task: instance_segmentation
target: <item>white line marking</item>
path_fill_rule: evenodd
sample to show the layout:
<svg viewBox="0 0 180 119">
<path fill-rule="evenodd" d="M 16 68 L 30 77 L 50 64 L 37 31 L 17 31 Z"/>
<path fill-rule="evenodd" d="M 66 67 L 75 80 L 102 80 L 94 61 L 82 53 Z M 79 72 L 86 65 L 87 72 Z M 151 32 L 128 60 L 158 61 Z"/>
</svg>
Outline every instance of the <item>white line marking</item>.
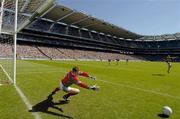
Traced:
<svg viewBox="0 0 180 119">
<path fill-rule="evenodd" d="M 15 87 L 15 88 L 18 93 L 22 99 L 28 109 L 28 110 L 32 110 L 32 106 L 28 99 L 27 98 L 21 90 L 16 84 Z M 32 113 L 31 113 L 34 117 L 36 119 L 42 119 L 40 115 L 38 113 L 34 112 Z"/>
<path fill-rule="evenodd" d="M 49 71 L 39 71 L 27 72 L 23 72 L 17 73 L 17 75 L 21 75 L 32 74 L 36 74 L 47 73 L 45 74 L 50 73 L 56 72 L 55 73 L 61 72 L 60 73 L 63 71 L 51 70 Z"/>
<path fill-rule="evenodd" d="M 105 66 L 108 66 L 108 69 L 114 69 L 121 70 L 132 71 L 132 70 L 126 69 L 128 68 L 118 67 L 112 67 L 107 64 L 107 65 L 102 66 L 98 66 L 95 64 L 96 65 L 93 64 L 89 65 L 85 63 L 80 63 L 77 65 L 81 65 L 84 66 L 82 65 L 86 66 L 100 68 L 105 68 Z M 78 63 L 74 63 L 70 62 L 72 63 L 68 62 L 62 62 L 60 63 L 67 64 L 71 64 L 75 65 Z M 138 71 L 142 72 L 144 70 L 140 70 L 136 68 L 136 70 L 133 70 L 133 72 L 135 71 L 140 72 Z M 114 64 L 114 66 L 115 66 L 115 65 Z"/>
<path fill-rule="evenodd" d="M 159 95 L 171 98 L 180 100 L 180 97 L 176 96 L 172 96 L 172 95 L 166 93 L 162 93 L 157 91 L 145 89 L 136 87 L 133 87 L 128 85 L 117 83 L 112 82 L 104 80 L 98 79 L 96 80 L 99 81 L 110 84 L 123 87 L 131 89 L 135 90 L 133 89 L 141 91 L 148 93 Z M 66 73 L 65 71 L 56 71 L 52 70 L 51 72 Z M 41 73 L 45 73 L 43 72 L 33 72 L 34 73 L 38 73 L 36 74 Z M 31 73 L 31 72 L 27 72 L 30 73 Z"/>
<path fill-rule="evenodd" d="M 32 106 L 30 102 L 21 90 L 17 85 L 14 85 L 16 90 L 25 104 L 29 111 L 30 110 L 32 109 Z M 34 112 L 32 113 L 31 113 L 34 117 L 36 119 L 42 119 L 40 115 L 38 113 Z M 10 81 L 13 82 L 13 81 L 9 75 L 6 71 L 2 66 L 1 64 L 0 66 Z"/>
<path fill-rule="evenodd" d="M 99 79 L 96 81 L 99 81 L 110 84 L 120 86 L 126 88 L 133 89 L 145 92 L 159 95 L 172 98 L 180 100 L 180 97 L 176 96 L 173 96 L 166 93 L 156 92 L 158 91 L 144 89 L 130 86 L 128 85 L 118 83 L 114 83 L 109 81 Z"/>
<path fill-rule="evenodd" d="M 0 63 L 0 66 L 3 71 L 11 82 L 12 84 L 13 82 L 13 81 L 9 75 Z"/>
</svg>

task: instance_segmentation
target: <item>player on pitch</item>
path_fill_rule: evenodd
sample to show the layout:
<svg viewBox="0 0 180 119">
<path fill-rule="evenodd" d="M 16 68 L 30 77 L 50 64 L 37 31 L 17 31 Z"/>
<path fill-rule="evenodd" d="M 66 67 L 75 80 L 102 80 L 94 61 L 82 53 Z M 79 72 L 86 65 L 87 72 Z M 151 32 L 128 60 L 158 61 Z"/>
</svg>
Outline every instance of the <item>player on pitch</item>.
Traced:
<svg viewBox="0 0 180 119">
<path fill-rule="evenodd" d="M 165 59 L 166 62 L 168 67 L 167 72 L 168 73 L 170 73 L 170 69 L 171 71 L 172 66 L 171 62 L 173 57 L 172 58 L 169 54 Z"/>
<path fill-rule="evenodd" d="M 81 72 L 79 68 L 77 67 L 73 67 L 71 71 L 68 72 L 64 78 L 64 80 L 63 78 L 60 82 L 60 86 L 54 89 L 50 95 L 48 96 L 50 96 L 54 95 L 57 91 L 62 90 L 68 94 L 65 94 L 63 97 L 63 99 L 66 101 L 68 101 L 68 98 L 71 96 L 78 94 L 80 91 L 80 90 L 76 88 L 70 87 L 72 84 L 75 84 L 83 88 L 95 91 L 99 89 L 99 87 L 95 85 L 93 86 L 89 86 L 86 84 L 82 82 L 78 79 L 78 76 L 81 76 L 86 77 L 92 80 L 96 80 L 96 78 L 92 76 L 91 77 L 88 73 L 84 72 Z"/>
</svg>

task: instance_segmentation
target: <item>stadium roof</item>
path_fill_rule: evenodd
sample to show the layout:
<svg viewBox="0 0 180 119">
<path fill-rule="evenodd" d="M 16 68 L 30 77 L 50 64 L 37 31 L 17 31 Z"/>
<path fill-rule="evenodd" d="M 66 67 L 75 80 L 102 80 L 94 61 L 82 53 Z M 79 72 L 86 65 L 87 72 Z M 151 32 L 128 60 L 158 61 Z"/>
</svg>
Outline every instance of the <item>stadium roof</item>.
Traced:
<svg viewBox="0 0 180 119">
<path fill-rule="evenodd" d="M 105 21 L 86 14 L 82 12 L 57 4 L 54 0 L 31 0 L 29 1 L 19 0 L 19 5 L 18 24 L 18 31 L 22 29 L 28 24 L 32 23 L 36 18 L 43 18 L 47 20 L 49 20 L 56 23 L 65 23 L 66 25 L 79 27 L 79 28 L 91 30 L 93 32 L 98 32 L 101 34 L 106 34 L 106 35 L 121 39 L 140 41 L 152 41 L 175 40 L 179 40 L 180 38 L 180 33 L 151 36 L 140 35 L 125 29 L 118 26 Z M 14 25 L 12 25 L 14 22 L 11 24 L 8 22 L 11 21 L 6 19 L 11 18 L 14 13 L 14 7 L 12 1 L 8 1 L 5 5 L 4 13 L 3 15 L 4 19 L 3 21 L 2 32 L 6 32 L 7 30 L 12 30 Z M 6 25 L 7 27 L 8 29 L 6 29 Z M 11 31 L 7 31 L 9 32 L 11 32 Z"/>
<path fill-rule="evenodd" d="M 85 28 L 89 30 L 96 31 L 102 33 L 109 34 L 107 35 L 115 36 L 121 38 L 137 39 L 137 38 L 141 37 L 141 35 L 134 33 L 118 26 L 112 24 L 103 20 L 96 18 L 90 15 L 88 15 L 82 12 L 76 11 L 78 10 L 71 9 L 67 7 L 61 5 L 55 4 L 49 9 L 43 14 L 42 13 L 41 18 L 43 18 L 51 20 L 55 22 L 60 22 L 64 23 L 68 25 L 71 25 L 76 26 L 80 28 Z"/>
<path fill-rule="evenodd" d="M 34 19 L 34 18 L 40 14 L 43 14 L 46 10 L 54 5 L 54 0 L 17 0 L 19 1 L 13 0 L 5 0 L 3 1 L 1 0 L 0 5 L 0 33 L 8 34 L 12 34 L 14 33 L 15 23 L 14 25 L 16 10 L 16 5 L 18 5 L 17 7 L 18 13 L 17 17 L 18 17 L 17 27 L 17 31 L 19 31 L 25 27 L 27 25 L 31 23 Z"/>
</svg>

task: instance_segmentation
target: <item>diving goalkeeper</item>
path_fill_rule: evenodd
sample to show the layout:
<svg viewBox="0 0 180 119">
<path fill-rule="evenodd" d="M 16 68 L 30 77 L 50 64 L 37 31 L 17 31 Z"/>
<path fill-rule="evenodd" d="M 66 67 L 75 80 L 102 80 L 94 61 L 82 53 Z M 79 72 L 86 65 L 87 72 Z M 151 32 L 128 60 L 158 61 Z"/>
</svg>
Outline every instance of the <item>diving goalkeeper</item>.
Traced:
<svg viewBox="0 0 180 119">
<path fill-rule="evenodd" d="M 64 78 L 64 80 L 63 78 L 60 82 L 60 86 L 54 89 L 50 95 L 52 96 L 53 95 L 60 90 L 62 90 L 68 94 L 65 94 L 63 97 L 63 99 L 66 101 L 68 101 L 68 98 L 71 96 L 78 94 L 80 91 L 80 90 L 76 88 L 70 87 L 72 84 L 75 84 L 83 88 L 95 91 L 99 89 L 99 87 L 95 85 L 93 86 L 89 86 L 86 84 L 82 82 L 78 79 L 78 76 L 81 76 L 86 77 L 93 80 L 96 80 L 96 78 L 92 76 L 91 77 L 88 73 L 84 72 L 81 72 L 79 68 L 78 67 L 74 67 L 73 69 L 72 67 L 72 70 L 68 72 Z"/>
</svg>

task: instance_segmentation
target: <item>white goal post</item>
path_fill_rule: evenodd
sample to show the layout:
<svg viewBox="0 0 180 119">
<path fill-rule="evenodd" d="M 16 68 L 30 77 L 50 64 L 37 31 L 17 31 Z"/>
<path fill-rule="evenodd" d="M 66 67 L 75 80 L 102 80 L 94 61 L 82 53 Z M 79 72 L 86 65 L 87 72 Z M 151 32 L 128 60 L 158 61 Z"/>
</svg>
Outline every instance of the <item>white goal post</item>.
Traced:
<svg viewBox="0 0 180 119">
<path fill-rule="evenodd" d="M 35 20 L 35 18 L 41 15 L 47 11 L 50 8 L 56 4 L 54 0 L 0 0 L 0 81 L 3 80 L 11 80 L 12 78 L 12 83 L 16 84 L 16 51 L 17 37 L 17 33 L 22 29 Z"/>
</svg>

